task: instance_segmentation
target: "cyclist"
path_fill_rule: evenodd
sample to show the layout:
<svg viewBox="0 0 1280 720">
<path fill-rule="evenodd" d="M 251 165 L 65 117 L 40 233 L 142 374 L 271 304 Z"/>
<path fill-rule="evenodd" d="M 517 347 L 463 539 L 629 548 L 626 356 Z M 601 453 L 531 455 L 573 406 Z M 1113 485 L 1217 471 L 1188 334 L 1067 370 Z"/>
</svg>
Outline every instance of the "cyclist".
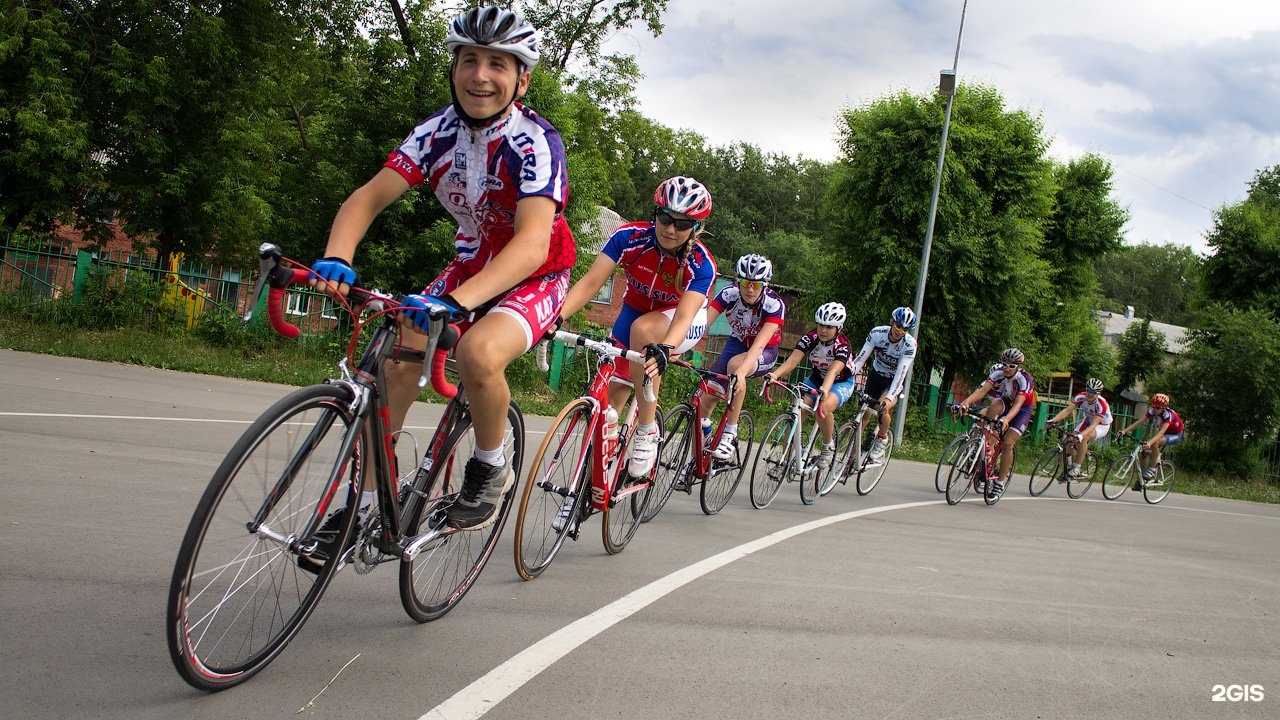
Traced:
<svg viewBox="0 0 1280 720">
<path fill-rule="evenodd" d="M 1157 393 L 1150 398 L 1150 406 L 1144 415 L 1135 420 L 1132 424 L 1119 432 L 1120 437 L 1129 435 L 1136 427 L 1144 422 L 1150 422 L 1155 432 L 1143 441 L 1147 451 L 1143 461 L 1142 479 L 1149 480 L 1155 479 L 1159 465 L 1161 448 L 1177 444 L 1183 439 L 1184 423 L 1179 414 L 1169 406 L 1170 398 L 1166 393 Z"/>
<path fill-rule="evenodd" d="M 991 368 L 991 372 L 978 388 L 959 404 L 961 413 L 990 393 L 992 401 L 981 413 L 985 416 L 997 420 L 997 429 L 1001 434 L 1002 454 L 999 463 L 999 472 L 993 480 L 992 495 L 997 498 L 1002 494 L 1012 470 L 1014 448 L 1030 423 L 1037 397 L 1034 388 L 1034 379 L 1022 366 L 1025 361 L 1025 354 L 1019 348 L 1008 348 L 1001 354 L 1001 362 Z M 985 490 L 980 479 L 979 489 Z"/>
<path fill-rule="evenodd" d="M 719 460 L 731 460 L 735 455 L 737 423 L 745 397 L 745 382 L 748 377 L 759 377 L 769 371 L 776 363 L 786 309 L 785 302 L 769 285 L 772 275 L 772 262 L 759 254 L 747 254 L 739 258 L 736 264 L 736 283 L 721 290 L 710 303 L 707 315 L 708 327 L 723 313 L 730 329 L 730 334 L 711 371 L 736 377 L 736 392 L 726 412 L 725 424 L 719 444 L 712 452 L 712 457 Z M 701 415 L 709 418 L 719 399 L 710 393 L 703 395 Z M 708 379 L 708 383 L 719 385 L 716 381 Z"/>
<path fill-rule="evenodd" d="M 845 306 L 837 302 L 829 302 L 819 307 L 815 314 L 816 327 L 801 337 L 795 348 L 781 366 L 765 374 L 766 382 L 787 376 L 806 356 L 812 369 L 803 382 L 804 386 L 818 391 L 823 415 L 817 419 L 824 443 L 816 464 L 824 470 L 830 466 L 835 454 L 834 432 L 835 428 L 834 412 L 851 397 L 855 388 L 855 379 L 849 367 L 852 356 L 851 344 L 841 330 L 846 318 Z"/>
<path fill-rule="evenodd" d="M 445 45 L 451 57 L 450 84 L 453 102 L 421 122 L 391 154 L 380 171 L 342 203 L 333 223 L 324 257 L 312 266 L 328 291 L 345 294 L 358 278 L 351 264 L 360 241 L 375 217 L 412 187 L 427 182 L 459 226 L 455 239 L 456 256 L 419 295 L 409 295 L 401 318 L 403 346 L 387 369 L 390 426 L 399 428 L 417 395 L 430 318 L 445 315 L 459 321 L 465 331 L 455 350 L 459 375 L 467 390 L 475 435 L 475 455 L 468 461 L 459 497 L 448 510 L 448 522 L 463 531 L 485 527 L 493 521 L 501 498 L 514 482 L 514 475 L 502 452 L 510 392 L 504 373 L 509 362 L 526 352 L 555 320 L 564 299 L 577 249 L 563 214 L 568 192 L 564 145 L 556 128 L 516 100 L 524 95 L 539 57 L 539 32 L 515 11 L 481 6 L 458 15 L 448 26 Z"/>
<path fill-rule="evenodd" d="M 868 335 L 860 351 L 853 361 L 852 372 L 855 377 L 859 375 L 868 359 L 874 354 L 871 367 L 864 384 L 864 393 L 879 399 L 877 435 L 870 448 L 870 456 L 873 461 L 883 459 L 892 411 L 903 391 L 917 352 L 916 340 L 908 331 L 915 327 L 917 319 L 913 309 L 904 306 L 896 309 L 891 313 L 890 324 L 873 328 Z"/>
<path fill-rule="evenodd" d="M 1085 391 L 1076 395 L 1066 407 L 1050 420 L 1050 424 L 1055 424 L 1063 421 L 1077 409 L 1083 412 L 1083 419 L 1075 430 L 1077 444 L 1069 461 L 1067 475 L 1078 478 L 1084 474 L 1082 464 L 1090 442 L 1101 442 L 1108 434 L 1113 420 L 1108 401 L 1100 394 L 1104 387 L 1103 381 L 1096 378 L 1089 378 L 1085 385 Z"/>
<path fill-rule="evenodd" d="M 705 333 L 707 299 L 717 273 L 713 256 L 698 239 L 712 208 L 712 197 L 703 185 L 690 177 L 676 176 L 660 182 L 655 191 L 653 220 L 623 224 L 614 232 L 585 275 L 569 291 L 562 310 L 563 317 L 571 316 L 587 304 L 620 265 L 626 274 L 627 282 L 621 310 L 611 330 L 612 339 L 627 349 L 644 348 L 647 359 L 643 369 L 620 362 L 610 388 L 610 403 L 620 415 L 630 394 L 634 373 L 644 371 L 651 379 L 656 396 L 669 357 L 691 349 Z M 639 394 L 637 425 L 632 436 L 628 473 L 635 477 L 645 477 L 653 466 L 658 448 L 657 406 Z"/>
</svg>

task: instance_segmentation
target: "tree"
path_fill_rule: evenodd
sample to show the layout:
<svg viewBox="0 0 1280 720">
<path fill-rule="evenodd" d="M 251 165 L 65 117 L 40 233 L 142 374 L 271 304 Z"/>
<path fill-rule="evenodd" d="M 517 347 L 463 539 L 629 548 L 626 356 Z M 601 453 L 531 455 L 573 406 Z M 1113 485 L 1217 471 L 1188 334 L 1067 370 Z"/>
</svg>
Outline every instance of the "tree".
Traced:
<svg viewBox="0 0 1280 720">
<path fill-rule="evenodd" d="M 1127 328 L 1118 341 L 1117 376 L 1115 390 L 1124 391 L 1134 387 L 1138 381 L 1145 381 L 1160 371 L 1163 367 L 1167 344 L 1165 336 L 1157 330 L 1152 330 L 1150 319 L 1146 319 Z"/>
<path fill-rule="evenodd" d="M 1260 464 L 1259 451 L 1273 440 L 1280 417 L 1280 385 L 1275 382 L 1280 373 L 1280 325 L 1270 311 L 1262 308 L 1248 310 L 1216 305 L 1203 314 L 1201 327 L 1191 331 L 1187 348 L 1159 379 L 1160 387 L 1169 394 L 1187 422 L 1189 438 L 1199 437 L 1206 449 L 1200 464 L 1206 469 L 1221 468 L 1234 475 L 1247 476 L 1255 472 Z M 1223 391 L 1229 392 L 1234 400 L 1224 400 Z M 1223 407 L 1229 401 L 1230 409 Z"/>
<path fill-rule="evenodd" d="M 1157 245 L 1145 244 L 1122 246 L 1097 257 L 1093 263 L 1100 287 L 1101 302 L 1100 309 L 1117 311 L 1132 305 L 1139 316 L 1148 317 L 1155 321 L 1184 326 L 1191 325 L 1193 316 L 1192 301 L 1199 289 L 1203 261 L 1191 248 L 1181 245 Z"/>
<path fill-rule="evenodd" d="M 1204 263 L 1205 276 L 1204 291 L 1208 300 L 1224 303 L 1241 309 L 1264 308 L 1280 319 L 1280 164 L 1258 171 L 1250 185 L 1246 199 L 1241 203 L 1224 207 L 1216 213 L 1214 227 L 1206 238 L 1215 251 Z"/>
<path fill-rule="evenodd" d="M 523 4 L 525 18 L 541 30 L 543 63 L 557 71 L 566 71 L 574 60 L 580 60 L 590 75 L 608 66 L 617 56 L 601 55 L 600 50 L 602 43 L 615 33 L 642 22 L 654 37 L 662 33 L 661 13 L 667 9 L 667 0 L 527 0 Z"/>
</svg>

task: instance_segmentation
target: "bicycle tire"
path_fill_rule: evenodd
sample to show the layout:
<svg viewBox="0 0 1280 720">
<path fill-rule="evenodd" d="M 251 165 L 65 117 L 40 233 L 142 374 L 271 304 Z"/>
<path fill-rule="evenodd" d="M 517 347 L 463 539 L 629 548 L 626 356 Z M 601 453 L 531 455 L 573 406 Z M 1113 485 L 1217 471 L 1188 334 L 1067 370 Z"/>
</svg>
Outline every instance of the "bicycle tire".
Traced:
<svg viewBox="0 0 1280 720">
<path fill-rule="evenodd" d="M 754 431 L 754 423 L 751 414 L 744 410 L 739 414 L 734 460 L 730 462 L 712 460 L 708 475 L 701 484 L 700 499 L 701 507 L 705 515 L 715 515 L 727 505 L 735 493 L 750 455 Z"/>
<path fill-rule="evenodd" d="M 875 465 L 871 459 L 869 449 L 859 467 L 856 483 L 856 488 L 858 495 L 865 496 L 874 490 L 884 475 L 892 455 L 894 444 L 894 437 L 892 431 L 890 430 L 882 457 Z M 872 439 L 877 430 L 875 426 L 871 426 L 867 434 L 868 439 Z"/>
<path fill-rule="evenodd" d="M 299 389 L 273 404 L 239 438 L 217 468 L 194 513 L 180 546 L 171 581 L 166 612 L 167 637 L 171 658 L 180 676 L 193 687 L 214 692 L 238 685 L 262 670 L 282 652 L 311 614 L 335 574 L 345 561 L 345 554 L 335 553 L 315 574 L 299 567 L 297 550 L 247 529 L 257 515 L 275 535 L 287 538 L 302 536 L 318 502 L 328 495 L 336 469 L 336 481 L 348 484 L 346 507 L 352 508 L 365 473 L 359 437 L 347 453 L 344 440 L 358 419 L 351 412 L 351 393 L 345 386 L 321 384 Z M 346 547 L 357 514 L 346 511 L 339 525 L 336 547 Z"/>
<path fill-rule="evenodd" d="M 1063 464 L 1063 450 L 1061 445 L 1056 445 L 1043 452 L 1037 462 L 1028 480 L 1028 490 L 1031 497 L 1038 497 L 1044 493 L 1064 471 Z"/>
<path fill-rule="evenodd" d="M 515 568 L 522 579 L 531 580 L 540 575 L 551 563 L 583 514 L 583 506 L 588 502 L 590 475 L 590 438 L 587 434 L 594 405 L 587 398 L 578 398 L 565 406 L 557 416 L 541 442 L 524 486 L 516 519 L 516 537 L 514 543 Z M 572 497 L 574 503 L 570 508 L 570 521 L 557 530 L 552 524 L 564 503 Z"/>
<path fill-rule="evenodd" d="M 823 470 L 817 466 L 818 455 L 814 454 L 814 446 L 821 444 L 821 433 L 816 424 L 811 430 L 809 442 L 805 448 L 802 456 L 804 460 L 799 464 L 800 472 L 799 492 L 802 504 L 811 506 L 816 500 Z M 834 465 L 834 453 L 831 464 Z M 817 452 L 821 452 L 821 446 Z M 826 471 L 830 470 L 829 466 Z"/>
<path fill-rule="evenodd" d="M 1080 477 L 1067 477 L 1067 495 L 1073 499 L 1078 499 L 1084 496 L 1093 485 L 1097 470 L 1097 457 L 1095 452 L 1087 450 L 1082 467 L 1082 473 Z"/>
<path fill-rule="evenodd" d="M 1104 497 L 1109 500 L 1116 500 L 1128 489 L 1133 480 L 1130 476 L 1134 474 L 1134 470 L 1137 465 L 1135 458 L 1131 455 L 1125 455 L 1114 460 L 1109 466 L 1103 477 L 1102 492 Z"/>
<path fill-rule="evenodd" d="M 845 481 L 850 474 L 856 473 L 857 459 L 853 457 L 855 447 L 854 436 L 857 429 L 857 423 L 850 421 L 839 426 L 835 433 L 836 453 L 831 470 L 826 476 L 823 483 L 818 487 L 818 496 L 825 496 L 830 493 L 838 482 Z"/>
<path fill-rule="evenodd" d="M 688 483 L 693 482 L 692 471 L 693 460 L 691 453 L 693 419 L 695 415 L 694 408 L 688 403 L 681 403 L 672 408 L 663 418 L 663 427 L 666 431 L 660 447 L 657 462 L 659 468 L 656 487 L 649 501 L 649 505 L 641 521 L 648 522 L 659 514 L 670 499 L 679 480 Z"/>
<path fill-rule="evenodd" d="M 935 471 L 935 488 L 938 493 L 946 493 L 946 479 L 950 469 L 964 444 L 969 438 L 966 433 L 952 438 L 942 452 Z M 946 468 L 947 472 L 942 471 Z"/>
<path fill-rule="evenodd" d="M 946 498 L 949 505 L 956 505 L 962 500 L 972 486 L 975 479 L 975 474 L 983 471 L 982 444 L 980 439 L 974 438 L 967 441 L 963 446 L 948 474 L 948 480 L 945 492 Z"/>
<path fill-rule="evenodd" d="M 647 478 L 634 482 L 625 467 L 621 468 L 614 483 L 611 497 L 602 513 L 602 541 L 607 554 L 614 555 L 621 553 L 633 538 L 639 527 L 654 492 L 659 469 L 656 458 Z M 627 447 L 630 437 L 621 438 L 618 452 L 619 462 L 627 456 Z M 663 431 L 662 416 L 655 416 L 660 438 Z M 648 486 L 634 492 L 629 492 L 629 485 L 643 484 Z M 619 497 L 624 492 L 628 493 Z"/>
<path fill-rule="evenodd" d="M 1150 504 L 1158 504 L 1172 491 L 1174 482 L 1175 468 L 1172 462 L 1162 458 L 1159 465 L 1156 482 L 1143 482 L 1143 497 Z"/>
<path fill-rule="evenodd" d="M 425 548 L 414 557 L 400 562 L 399 587 L 402 604 L 407 614 L 418 622 L 430 622 L 446 614 L 460 602 L 482 572 L 500 537 L 511 509 L 521 473 L 524 450 L 524 422 L 519 408 L 513 400 L 508 407 L 508 427 L 502 442 L 503 453 L 517 480 L 503 496 L 493 522 L 480 529 L 454 532 Z M 425 501 L 420 503 L 406 527 L 406 534 L 416 535 L 425 521 L 443 523 L 445 511 L 462 488 L 465 466 L 474 453 L 475 443 L 471 415 L 455 413 L 453 428 L 441 449 L 441 457 L 426 480 Z"/>
<path fill-rule="evenodd" d="M 757 509 L 766 509 L 778 495 L 794 461 L 789 457 L 791 433 L 794 426 L 795 419 L 788 415 L 780 415 L 771 423 L 757 449 L 752 469 L 751 488 L 751 499 L 753 507 Z"/>
</svg>

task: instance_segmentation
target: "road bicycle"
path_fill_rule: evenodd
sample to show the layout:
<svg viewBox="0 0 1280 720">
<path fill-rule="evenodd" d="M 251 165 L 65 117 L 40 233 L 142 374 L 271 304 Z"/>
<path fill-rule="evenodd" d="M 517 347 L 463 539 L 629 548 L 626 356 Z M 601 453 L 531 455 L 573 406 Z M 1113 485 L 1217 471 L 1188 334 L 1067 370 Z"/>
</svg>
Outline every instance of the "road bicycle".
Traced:
<svg viewBox="0 0 1280 720">
<path fill-rule="evenodd" d="M 997 479 L 999 462 L 1003 447 L 1001 423 L 971 408 L 965 408 L 964 413 L 974 421 L 977 431 L 962 447 L 949 473 L 945 492 L 948 504 L 957 505 L 971 488 L 977 489 L 981 485 L 984 500 L 987 505 L 994 505 L 1000 498 L 993 493 L 993 481 Z M 954 411 L 960 411 L 961 405 L 948 405 Z M 1012 466 L 1006 484 L 1012 477 Z"/>
<path fill-rule="evenodd" d="M 559 330 L 554 338 L 563 343 L 584 348 L 598 356 L 598 367 L 584 394 L 566 404 L 553 421 L 534 458 L 517 512 L 514 551 L 516 571 L 525 581 L 537 577 L 551 564 L 567 537 L 577 540 L 582 523 L 592 514 L 602 514 L 602 540 L 607 554 L 621 553 L 633 537 L 649 504 L 657 470 L 657 462 L 646 478 L 633 478 L 627 471 L 627 447 L 636 423 L 638 404 L 630 401 L 626 417 L 609 424 L 608 385 L 615 372 L 615 360 L 619 358 L 644 364 L 644 354 L 619 348 L 610 343 Z M 654 402 L 653 390 L 646 377 L 642 387 L 648 401 Z"/>
<path fill-rule="evenodd" d="M 883 457 L 873 460 L 869 452 L 863 452 L 874 440 L 878 427 L 878 415 L 879 399 L 860 391 L 857 396 L 860 404 L 853 418 L 839 427 L 836 432 L 837 458 L 834 471 L 827 476 L 818 491 L 820 496 L 828 495 L 837 483 L 846 484 L 850 476 L 855 477 L 855 487 L 858 495 L 867 495 L 875 488 L 885 472 L 893 450 L 894 440 L 891 430 L 886 441 Z M 862 426 L 865 417 L 871 420 L 864 432 Z"/>
<path fill-rule="evenodd" d="M 970 424 L 968 430 L 953 437 L 944 448 L 939 458 L 935 471 L 935 488 L 938 493 L 945 493 L 947 485 L 947 478 L 951 468 L 960 454 L 961 450 L 966 443 L 977 436 L 981 429 L 975 424 Z"/>
<path fill-rule="evenodd" d="M 1158 465 L 1156 477 L 1147 481 L 1140 476 L 1142 466 L 1140 459 L 1148 454 L 1145 444 L 1127 434 L 1117 435 L 1117 443 L 1121 445 L 1129 444 L 1133 447 L 1128 453 L 1113 460 L 1104 473 L 1102 491 L 1105 498 L 1109 500 L 1117 500 L 1132 485 L 1135 490 L 1141 489 L 1145 500 L 1151 504 L 1158 504 L 1172 491 L 1175 477 L 1175 466 L 1168 458 L 1168 448 L 1161 453 L 1161 459 Z"/>
<path fill-rule="evenodd" d="M 770 392 L 771 387 L 779 387 L 791 396 L 790 408 L 776 417 L 764 434 L 753 463 L 751 483 L 751 501 L 754 508 L 766 509 L 776 497 L 785 482 L 799 482 L 802 504 L 812 505 L 823 486 L 834 470 L 835 463 L 824 469 L 819 466 L 820 452 L 812 452 L 821 435 L 818 423 L 814 421 L 807 442 L 803 441 L 803 413 L 814 412 L 804 405 L 805 398 L 812 398 L 820 418 L 824 416 L 818 391 L 805 385 L 766 379 L 761 392 L 767 403 L 773 402 Z"/>
<path fill-rule="evenodd" d="M 1059 438 L 1055 446 L 1045 450 L 1037 461 L 1029 479 L 1028 487 L 1030 495 L 1034 497 L 1040 496 L 1056 481 L 1065 485 L 1069 497 L 1077 499 L 1086 494 L 1094 482 L 1098 467 L 1097 456 L 1092 448 L 1087 451 L 1078 475 L 1069 474 L 1067 469 L 1075 456 L 1076 449 L 1081 441 L 1080 434 L 1064 425 L 1053 425 L 1049 428 L 1058 434 Z"/>
<path fill-rule="evenodd" d="M 673 359 L 669 363 L 695 372 L 700 378 L 689 401 L 678 404 L 665 415 L 663 421 L 664 435 L 658 458 L 659 471 L 656 488 L 644 521 L 658 515 L 676 489 L 691 495 L 695 486 L 700 486 L 700 506 L 706 515 L 715 515 L 727 505 L 740 483 L 751 455 L 754 433 L 754 419 L 748 410 L 742 410 L 739 417 L 734 458 L 724 460 L 713 458 L 710 453 L 719 443 L 726 424 L 726 412 L 722 412 L 719 420 L 711 431 L 704 434 L 702 429 L 701 400 L 707 392 L 727 403 L 735 392 L 736 378 L 696 367 L 683 360 Z M 707 382 L 716 379 L 718 384 Z"/>
<path fill-rule="evenodd" d="M 183 679 L 196 688 L 215 692 L 243 683 L 275 659 L 305 623 L 336 574 L 349 564 L 361 575 L 386 562 L 398 561 L 400 598 L 408 615 L 420 623 L 437 619 L 457 605 L 479 576 L 500 535 L 515 489 L 505 495 L 494 521 L 482 530 L 459 531 L 446 522 L 446 512 L 461 490 L 464 465 L 475 445 L 466 394 L 445 377 L 445 355 L 457 337 L 457 328 L 447 323 L 443 306 L 433 308 L 422 385 L 429 375 L 434 390 L 449 399 L 437 428 L 421 456 L 405 474 L 399 473 L 394 445 L 413 436 L 389 429 L 384 364 L 398 346 L 400 299 L 353 287 L 347 305 L 355 326 L 337 378 L 294 391 L 266 410 L 240 437 L 215 472 L 192 517 L 176 559 L 167 602 L 167 639 L 172 661 Z M 254 296 L 259 299 L 265 282 L 269 287 L 268 315 L 271 326 L 285 337 L 297 337 L 299 330 L 284 319 L 281 304 L 286 288 L 314 276 L 306 267 L 283 259 L 278 247 L 266 243 L 260 248 L 261 270 Z M 523 454 L 524 421 L 517 405 L 511 403 L 502 450 L 518 474 Z M 366 323 L 380 319 L 353 370 L 350 361 Z M 356 510 L 363 487 L 376 488 L 375 505 L 362 517 Z"/>
</svg>

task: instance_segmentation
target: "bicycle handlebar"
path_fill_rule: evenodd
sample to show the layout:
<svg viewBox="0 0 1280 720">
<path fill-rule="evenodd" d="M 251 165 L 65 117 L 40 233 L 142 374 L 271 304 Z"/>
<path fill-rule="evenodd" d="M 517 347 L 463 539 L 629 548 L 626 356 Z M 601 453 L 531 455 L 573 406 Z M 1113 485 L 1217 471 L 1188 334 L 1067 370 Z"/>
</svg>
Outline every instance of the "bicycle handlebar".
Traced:
<svg viewBox="0 0 1280 720">
<path fill-rule="evenodd" d="M 300 329 L 285 318 L 284 307 L 285 292 L 291 285 L 308 283 L 316 275 L 308 268 L 287 266 L 279 247 L 271 243 L 264 243 L 259 248 L 260 270 L 251 305 L 243 317 L 244 322 L 250 321 L 264 286 L 269 287 L 267 301 L 268 321 L 274 331 L 286 338 L 297 339 Z M 458 389 L 445 377 L 445 363 L 448 353 L 456 344 L 459 334 L 458 327 L 442 319 L 432 319 L 426 356 L 431 361 L 425 363 L 418 386 L 423 388 L 429 380 L 433 390 L 443 397 L 451 399 L 457 395 Z M 360 307 L 378 306 L 380 312 L 400 309 L 402 305 L 398 298 L 359 287 L 351 287 L 351 293 L 361 300 Z M 359 333 L 359 322 L 354 332 Z"/>
<path fill-rule="evenodd" d="M 636 351 L 619 348 L 608 342 L 597 340 L 576 333 L 560 330 L 555 333 L 555 339 L 563 343 L 584 347 L 602 357 L 616 358 L 623 357 L 628 360 L 643 365 L 646 360 L 645 355 Z M 647 402 L 656 403 L 657 399 L 653 391 L 651 381 L 646 374 L 642 385 L 644 397 Z"/>
<path fill-rule="evenodd" d="M 669 360 L 668 365 L 673 365 L 693 371 L 703 380 L 714 379 L 724 383 L 726 388 L 725 393 L 726 399 L 732 399 L 736 391 L 737 375 L 726 375 L 702 368 L 697 367 L 682 359 L 678 358 L 673 358 Z"/>
<path fill-rule="evenodd" d="M 819 418 L 826 418 L 826 413 L 818 397 L 824 394 L 820 391 L 801 384 L 791 384 L 775 379 L 766 379 L 761 394 L 767 404 L 772 404 L 773 400 L 769 391 L 775 385 L 787 392 L 795 398 L 799 398 L 803 393 L 815 398 L 816 413 Z"/>
</svg>

